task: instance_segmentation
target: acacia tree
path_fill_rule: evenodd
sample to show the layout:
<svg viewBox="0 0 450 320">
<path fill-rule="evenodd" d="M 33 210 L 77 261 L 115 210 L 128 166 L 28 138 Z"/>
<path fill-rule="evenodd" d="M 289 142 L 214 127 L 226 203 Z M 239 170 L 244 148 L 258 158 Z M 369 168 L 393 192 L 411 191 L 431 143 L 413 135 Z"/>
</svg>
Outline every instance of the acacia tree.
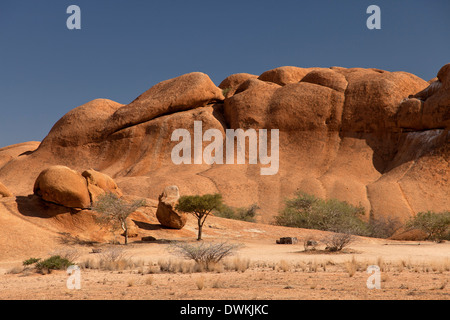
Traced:
<svg viewBox="0 0 450 320">
<path fill-rule="evenodd" d="M 202 228 L 205 221 L 209 214 L 214 210 L 222 206 L 222 198 L 221 194 L 208 194 L 201 196 L 197 195 L 191 196 L 181 196 L 176 206 L 176 210 L 194 215 L 197 219 L 198 223 L 198 236 L 197 240 L 201 240 L 202 234 Z"/>
<path fill-rule="evenodd" d="M 125 245 L 129 244 L 128 243 L 128 230 L 127 219 L 130 214 L 134 212 L 140 207 L 145 206 L 145 200 L 137 200 L 130 202 L 128 202 L 120 198 L 115 194 L 110 192 L 99 196 L 97 200 L 91 209 L 99 214 L 96 217 L 96 221 L 100 224 L 106 225 L 111 225 L 111 231 L 114 232 L 120 228 L 124 231 Z"/>
</svg>

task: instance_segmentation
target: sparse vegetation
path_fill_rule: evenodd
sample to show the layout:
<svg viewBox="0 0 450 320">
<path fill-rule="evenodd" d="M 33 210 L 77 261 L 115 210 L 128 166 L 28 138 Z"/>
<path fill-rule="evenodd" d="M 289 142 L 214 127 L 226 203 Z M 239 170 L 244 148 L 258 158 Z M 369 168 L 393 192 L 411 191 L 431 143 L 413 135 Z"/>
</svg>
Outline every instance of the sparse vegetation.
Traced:
<svg viewBox="0 0 450 320">
<path fill-rule="evenodd" d="M 194 261 L 199 265 L 203 266 L 209 271 L 213 265 L 216 264 L 226 257 L 234 254 L 235 250 L 241 246 L 237 244 L 231 244 L 223 242 L 217 243 L 211 243 L 207 244 L 202 242 L 202 243 L 193 245 L 188 243 L 178 242 L 171 245 L 171 252 L 175 254 Z"/>
<path fill-rule="evenodd" d="M 202 290 L 205 286 L 205 280 L 203 276 L 198 277 L 195 281 L 196 285 L 198 289 L 198 290 Z"/>
<path fill-rule="evenodd" d="M 68 260 L 68 259 L 60 257 L 59 255 L 54 255 L 42 261 L 37 262 L 35 266 L 38 271 L 41 272 L 46 272 L 48 273 L 52 271 L 50 270 L 63 270 L 73 264 L 73 262 Z"/>
<path fill-rule="evenodd" d="M 42 259 L 40 258 L 30 258 L 28 259 L 23 261 L 23 266 L 29 266 L 38 262 Z"/>
<path fill-rule="evenodd" d="M 255 204 L 254 204 L 248 207 L 237 208 L 233 208 L 224 204 L 222 206 L 218 208 L 213 212 L 215 216 L 221 217 L 224 218 L 244 221 L 251 222 L 256 222 L 256 211 L 260 208 Z"/>
<path fill-rule="evenodd" d="M 368 236 L 376 238 L 387 238 L 391 237 L 394 233 L 402 227 L 402 223 L 396 218 L 379 216 L 375 218 L 373 212 L 371 210 L 368 225 L 369 231 Z"/>
<path fill-rule="evenodd" d="M 197 240 L 202 240 L 202 229 L 205 221 L 208 216 L 212 211 L 217 209 L 223 206 L 222 198 L 221 194 L 208 194 L 201 196 L 197 195 L 193 196 L 181 196 L 176 206 L 176 210 L 183 212 L 189 213 L 193 215 L 197 218 L 198 224 L 198 236 Z"/>
<path fill-rule="evenodd" d="M 445 240 L 450 240 L 450 211 L 445 211 L 437 213 L 430 211 L 425 212 L 419 212 L 406 223 L 406 227 L 412 229 L 418 229 L 424 231 L 427 235 L 427 239 L 433 240 L 439 242 Z"/>
<path fill-rule="evenodd" d="M 340 251 L 350 244 L 353 240 L 354 239 L 352 235 L 351 234 L 343 233 L 335 233 L 325 237 L 322 241 L 326 246 L 326 248 L 325 249 L 331 252 L 335 252 Z"/>
<path fill-rule="evenodd" d="M 364 209 L 362 206 L 356 207 L 345 202 L 339 201 L 335 199 L 325 200 L 316 197 L 302 192 L 298 192 L 295 198 L 286 200 L 286 206 L 279 215 L 275 217 L 275 225 L 330 231 L 340 233 L 360 235 L 367 235 L 371 232 L 367 224 L 361 218 L 364 214 Z"/>
<path fill-rule="evenodd" d="M 111 232 L 115 232 L 120 228 L 124 231 L 125 245 L 128 244 L 128 229 L 127 220 L 128 216 L 139 208 L 145 205 L 145 200 L 136 200 L 130 203 L 118 197 L 116 194 L 108 192 L 103 195 L 99 196 L 92 208 L 92 210 L 98 213 L 96 220 L 99 224 L 103 225 L 107 225 L 111 227 Z"/>
</svg>

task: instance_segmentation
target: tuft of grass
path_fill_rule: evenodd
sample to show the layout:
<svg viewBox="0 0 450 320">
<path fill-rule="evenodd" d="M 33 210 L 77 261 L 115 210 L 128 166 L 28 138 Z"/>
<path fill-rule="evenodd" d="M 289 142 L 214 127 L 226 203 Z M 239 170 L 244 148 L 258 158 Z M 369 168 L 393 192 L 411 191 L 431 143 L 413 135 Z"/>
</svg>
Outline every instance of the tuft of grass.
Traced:
<svg viewBox="0 0 450 320">
<path fill-rule="evenodd" d="M 150 275 L 146 277 L 145 280 L 145 284 L 148 285 L 152 285 L 154 280 L 154 277 L 151 275 Z"/>
<path fill-rule="evenodd" d="M 358 264 L 354 256 L 351 257 L 353 258 L 349 261 L 345 263 L 346 270 L 347 270 L 349 277 L 353 277 L 356 272 L 358 268 Z"/>
<path fill-rule="evenodd" d="M 130 287 L 134 286 L 135 282 L 135 280 L 131 278 L 127 280 L 127 286 Z"/>
<path fill-rule="evenodd" d="M 249 258 L 234 257 L 233 259 L 228 259 L 224 261 L 224 266 L 225 270 L 230 270 L 240 272 L 244 272 L 249 268 L 251 263 Z"/>
<path fill-rule="evenodd" d="M 279 264 L 278 265 L 280 270 L 284 271 L 282 272 L 286 272 L 290 271 L 292 266 L 291 265 L 288 261 L 284 260 L 280 260 Z"/>
<path fill-rule="evenodd" d="M 196 278 L 195 283 L 198 289 L 199 290 L 203 290 L 203 289 L 205 286 L 205 278 L 203 276 L 199 276 L 201 277 Z"/>
</svg>

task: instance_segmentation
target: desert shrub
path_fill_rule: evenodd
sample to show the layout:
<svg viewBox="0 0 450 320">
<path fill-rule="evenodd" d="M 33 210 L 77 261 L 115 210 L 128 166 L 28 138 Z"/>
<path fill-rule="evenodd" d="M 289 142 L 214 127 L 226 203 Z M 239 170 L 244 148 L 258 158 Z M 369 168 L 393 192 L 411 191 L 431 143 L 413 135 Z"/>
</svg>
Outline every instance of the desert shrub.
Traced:
<svg viewBox="0 0 450 320">
<path fill-rule="evenodd" d="M 376 238 L 388 238 L 392 236 L 396 231 L 402 227 L 402 223 L 396 218 L 379 216 L 380 217 L 375 218 L 371 212 L 369 223 L 368 226 L 369 232 L 368 236 Z"/>
<path fill-rule="evenodd" d="M 409 220 L 406 224 L 407 228 L 416 229 L 422 230 L 428 234 L 427 239 L 433 240 L 435 241 L 450 240 L 450 211 L 445 211 L 437 213 L 430 211 L 425 212 L 420 212 Z"/>
<path fill-rule="evenodd" d="M 65 269 L 74 263 L 65 258 L 63 258 L 58 255 L 55 255 L 50 257 L 45 260 L 37 262 L 36 264 L 36 268 L 38 271 L 42 271 L 61 270 Z"/>
<path fill-rule="evenodd" d="M 28 266 L 36 263 L 40 261 L 42 259 L 38 258 L 30 258 L 26 260 L 25 260 L 22 262 L 23 266 Z"/>
<path fill-rule="evenodd" d="M 214 211 L 214 215 L 220 217 L 224 218 L 244 221 L 251 222 L 256 222 L 256 211 L 260 208 L 255 204 L 254 204 L 248 207 L 244 207 L 238 208 L 236 209 L 231 207 L 224 204 L 223 205 Z"/>
<path fill-rule="evenodd" d="M 330 231 L 340 233 L 363 235 L 367 236 L 370 231 L 367 223 L 360 218 L 364 215 L 364 208 L 361 206 L 356 207 L 346 202 L 333 199 L 327 200 L 321 199 L 309 194 L 298 192 L 295 198 L 286 200 L 285 207 L 278 216 L 275 217 L 275 224 L 285 226 Z"/>
<path fill-rule="evenodd" d="M 240 246 L 239 244 L 231 244 L 223 242 L 217 243 L 211 243 L 207 244 L 203 242 L 199 244 L 191 244 L 182 242 L 173 243 L 170 247 L 170 250 L 173 254 L 180 255 L 185 258 L 193 260 L 198 264 L 208 268 L 213 265 L 216 264 L 226 257 L 234 254 L 235 252 Z"/>
<path fill-rule="evenodd" d="M 350 244 L 353 240 L 353 236 L 351 234 L 341 233 L 337 233 L 326 236 L 322 241 L 326 246 L 326 250 L 330 251 L 331 252 L 335 252 L 340 251 Z"/>
</svg>

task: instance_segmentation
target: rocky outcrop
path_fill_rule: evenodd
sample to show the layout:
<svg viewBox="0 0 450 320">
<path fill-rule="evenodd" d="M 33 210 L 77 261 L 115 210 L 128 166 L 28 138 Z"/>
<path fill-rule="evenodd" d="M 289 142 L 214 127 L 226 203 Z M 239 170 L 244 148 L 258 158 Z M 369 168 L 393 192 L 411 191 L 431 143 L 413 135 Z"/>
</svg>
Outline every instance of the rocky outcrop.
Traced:
<svg viewBox="0 0 450 320">
<path fill-rule="evenodd" d="M 72 208 L 89 208 L 91 204 L 89 193 L 87 187 L 86 179 L 79 173 L 65 166 L 52 166 L 42 172 L 38 177 L 34 185 L 33 193 L 46 201 Z"/>
<path fill-rule="evenodd" d="M 219 85 L 219 88 L 226 91 L 225 96 L 226 97 L 231 97 L 235 93 L 237 89 L 241 84 L 247 80 L 251 79 L 255 79 L 259 77 L 258 76 L 246 73 L 237 73 L 239 74 L 234 74 L 229 76 L 222 81 Z"/>
<path fill-rule="evenodd" d="M 156 212 L 156 216 L 158 220 L 162 225 L 166 227 L 175 229 L 179 229 L 183 228 L 187 221 L 187 214 L 176 211 L 176 206 L 180 197 L 179 190 L 177 186 L 167 186 L 161 194 L 158 199 L 159 200 L 158 207 Z"/>
<path fill-rule="evenodd" d="M 264 81 L 275 83 L 282 86 L 292 83 L 296 83 L 302 80 L 304 76 L 305 76 L 311 71 L 315 70 L 320 68 L 303 68 L 292 66 L 284 66 L 273 69 L 269 70 L 261 74 L 258 78 L 259 80 Z"/>
<path fill-rule="evenodd" d="M 425 89 L 413 95 L 411 95 L 400 104 L 397 119 L 398 126 L 406 129 L 420 131 L 425 130 L 450 128 L 450 64 L 447 64 L 440 69 L 436 79 L 429 84 Z"/>
<path fill-rule="evenodd" d="M 104 174 L 91 169 L 85 171 L 81 174 L 65 166 L 51 166 L 41 172 L 35 182 L 33 192 L 43 200 L 70 208 L 76 208 L 83 209 L 90 208 L 99 196 L 108 192 L 114 193 L 120 197 L 122 193 L 112 178 Z"/>
<path fill-rule="evenodd" d="M 87 183 L 87 187 L 91 198 L 91 203 L 95 203 L 98 197 L 108 192 L 116 194 L 120 198 L 123 194 L 113 179 L 107 175 L 92 169 L 82 172 L 82 176 L 86 179 Z"/>
<path fill-rule="evenodd" d="M 124 193 L 138 197 L 157 199 L 165 185 L 177 185 L 181 194 L 200 194 L 221 192 L 227 205 L 238 207 L 259 203 L 262 222 L 270 222 L 284 204 L 284 200 L 299 190 L 324 198 L 337 198 L 373 211 L 374 215 L 394 216 L 403 219 L 423 210 L 441 211 L 450 208 L 450 165 L 450 111 L 450 64 L 441 68 L 435 81 L 441 81 L 441 87 L 423 100 L 413 97 L 428 87 L 430 83 L 408 72 L 391 72 L 370 68 L 315 68 L 281 67 L 267 71 L 258 76 L 249 74 L 234 74 L 223 80 L 219 87 L 215 86 L 206 74 L 196 72 L 164 81 L 154 86 L 130 103 L 126 105 L 103 99 L 95 100 L 72 110 L 60 119 L 40 145 L 14 146 L 0 149 L 0 180 L 6 184 L 12 193 L 27 195 L 37 176 L 51 165 L 64 165 L 80 173 L 90 167 L 111 177 Z M 184 129 L 194 138 L 194 121 L 202 121 L 202 133 L 209 129 L 217 129 L 225 136 L 226 129 L 279 129 L 279 172 L 272 176 L 260 176 L 260 164 L 173 164 L 170 153 L 179 142 L 172 139 L 173 130 Z M 92 183 L 90 196 L 94 195 L 98 184 Z M 210 141 L 202 141 L 203 148 L 209 145 Z M 225 98 L 222 89 L 227 89 Z"/>
</svg>

